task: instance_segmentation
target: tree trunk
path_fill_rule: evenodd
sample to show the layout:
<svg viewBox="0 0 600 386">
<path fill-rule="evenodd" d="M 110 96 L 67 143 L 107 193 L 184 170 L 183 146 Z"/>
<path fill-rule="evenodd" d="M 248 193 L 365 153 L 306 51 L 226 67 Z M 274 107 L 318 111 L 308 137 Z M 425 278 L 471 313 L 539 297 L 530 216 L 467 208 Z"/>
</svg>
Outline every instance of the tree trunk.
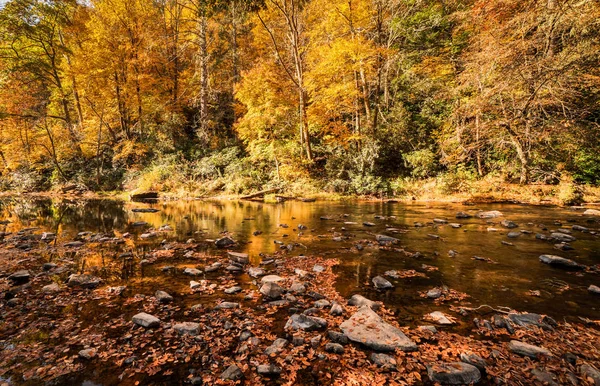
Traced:
<svg viewBox="0 0 600 386">
<path fill-rule="evenodd" d="M 207 39 L 207 19 L 204 9 L 198 10 L 199 22 L 198 29 L 199 27 L 198 40 L 199 50 L 197 60 L 197 69 L 200 73 L 199 111 L 199 129 L 202 134 L 206 135 L 208 120 L 208 62 Z"/>
</svg>

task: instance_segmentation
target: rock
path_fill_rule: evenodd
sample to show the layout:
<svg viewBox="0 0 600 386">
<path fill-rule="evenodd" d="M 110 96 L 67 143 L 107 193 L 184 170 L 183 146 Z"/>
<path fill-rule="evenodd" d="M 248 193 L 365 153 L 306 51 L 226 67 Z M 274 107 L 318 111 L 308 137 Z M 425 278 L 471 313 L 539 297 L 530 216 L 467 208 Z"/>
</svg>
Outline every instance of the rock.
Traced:
<svg viewBox="0 0 600 386">
<path fill-rule="evenodd" d="M 94 288 L 100 284 L 102 280 L 99 278 L 91 275 L 83 274 L 72 274 L 68 279 L 67 285 L 71 287 Z"/>
<path fill-rule="evenodd" d="M 563 242 L 567 242 L 567 243 L 576 241 L 577 239 L 574 237 L 570 235 L 564 233 L 558 232 L 554 232 L 553 234 L 552 232 L 550 237 L 558 241 Z"/>
<path fill-rule="evenodd" d="M 376 302 L 370 300 L 361 295 L 357 294 L 356 294 L 352 296 L 348 302 L 349 305 L 358 307 L 367 306 L 376 311 L 380 308 L 380 304 Z"/>
<path fill-rule="evenodd" d="M 391 356 L 386 354 L 380 353 L 372 353 L 370 358 L 372 362 L 376 364 L 376 365 L 385 369 L 396 369 L 397 363 L 397 361 Z"/>
<path fill-rule="evenodd" d="M 281 353 L 284 349 L 288 342 L 287 340 L 282 338 L 277 338 L 265 351 L 265 355 L 277 354 Z"/>
<path fill-rule="evenodd" d="M 216 247 L 220 248 L 224 248 L 229 247 L 233 245 L 235 245 L 235 241 L 229 237 L 224 237 L 216 240 L 215 243 Z"/>
<path fill-rule="evenodd" d="M 334 303 L 331 308 L 330 310 L 330 314 L 334 316 L 340 316 L 342 315 L 344 311 L 342 306 L 340 304 L 336 303 Z"/>
<path fill-rule="evenodd" d="M 539 260 L 543 263 L 555 266 L 572 269 L 584 269 L 585 267 L 572 260 L 558 256 L 552 255 L 540 255 Z"/>
<path fill-rule="evenodd" d="M 589 228 L 583 226 L 577 225 L 573 225 L 572 228 L 572 230 L 578 231 L 586 233 L 589 232 Z"/>
<path fill-rule="evenodd" d="M 203 273 L 201 270 L 194 268 L 185 268 L 183 272 L 184 274 L 192 276 L 198 276 L 202 274 Z"/>
<path fill-rule="evenodd" d="M 501 217 L 504 215 L 499 211 L 482 211 L 478 213 L 477 214 L 476 216 L 481 219 L 490 219 L 494 218 Z"/>
<path fill-rule="evenodd" d="M 301 283 L 295 283 L 290 286 L 289 290 L 294 293 L 299 294 L 306 292 L 306 287 Z"/>
<path fill-rule="evenodd" d="M 204 268 L 205 272 L 213 272 L 218 270 L 222 265 L 220 262 L 216 262 L 208 266 L 207 266 Z M 242 269 L 238 267 L 240 271 Z"/>
<path fill-rule="evenodd" d="M 458 219 L 467 219 L 472 218 L 472 215 L 469 214 L 465 212 L 460 211 L 462 212 L 458 212 L 455 217 Z"/>
<path fill-rule="evenodd" d="M 487 363 L 484 359 L 477 355 L 473 353 L 461 353 L 460 356 L 461 361 L 468 364 L 472 365 L 476 367 L 481 371 L 479 372 L 485 372 L 485 369 L 487 365 Z"/>
<path fill-rule="evenodd" d="M 406 351 L 413 351 L 417 349 L 417 345 L 412 341 L 401 331 L 397 328 L 387 323 L 368 306 L 363 306 L 350 318 L 341 324 L 340 328 L 349 339 L 355 342 L 364 344 L 364 345 L 377 351 L 392 351 L 399 349 Z"/>
<path fill-rule="evenodd" d="M 90 349 L 84 349 L 78 352 L 78 356 L 83 359 L 89 360 L 95 357 L 96 355 L 96 350 L 92 348 L 88 348 Z"/>
<path fill-rule="evenodd" d="M 55 238 L 56 240 L 56 234 L 48 232 L 43 232 L 41 238 L 42 241 L 49 242 L 54 240 Z"/>
<path fill-rule="evenodd" d="M 509 232 L 507 235 L 508 238 L 517 238 L 521 236 L 521 232 Z"/>
<path fill-rule="evenodd" d="M 200 325 L 199 323 L 191 322 L 181 322 L 183 323 L 178 323 L 173 326 L 173 329 L 179 333 L 183 335 L 190 335 L 195 336 L 199 334 L 200 330 Z"/>
<path fill-rule="evenodd" d="M 438 288 L 433 288 L 426 293 L 427 298 L 434 299 L 436 299 L 442 296 L 442 289 Z"/>
<path fill-rule="evenodd" d="M 242 291 L 242 288 L 238 286 L 235 286 L 228 288 L 223 291 L 227 294 L 234 294 L 238 293 Z"/>
<path fill-rule="evenodd" d="M 506 220 L 502 220 L 501 223 L 501 225 L 507 228 L 512 229 L 517 228 L 518 226 L 518 224 L 517 224 L 512 221 Z"/>
<path fill-rule="evenodd" d="M 215 309 L 229 309 L 240 308 L 240 304 L 235 302 L 221 302 L 215 306 Z"/>
<path fill-rule="evenodd" d="M 226 266 L 225 270 L 229 272 L 241 272 L 244 270 L 240 266 L 231 264 L 233 265 Z"/>
<path fill-rule="evenodd" d="M 317 349 L 321 343 L 322 337 L 321 335 L 317 335 L 310 339 L 310 343 L 312 348 Z"/>
<path fill-rule="evenodd" d="M 234 364 L 230 366 L 221 374 L 220 378 L 223 380 L 237 381 L 243 379 L 244 377 L 243 373 L 239 367 Z"/>
<path fill-rule="evenodd" d="M 324 299 L 319 299 L 321 300 L 317 300 L 314 304 L 314 307 L 319 308 L 324 308 L 330 306 L 331 303 L 328 300 Z"/>
<path fill-rule="evenodd" d="M 314 264 L 313 270 L 314 272 L 319 273 L 323 272 L 327 269 L 324 266 L 316 264 L 315 266 Z"/>
<path fill-rule="evenodd" d="M 516 325 L 522 327 L 526 327 L 533 326 L 540 327 L 544 329 L 551 329 L 557 326 L 557 323 L 550 317 L 533 313 L 509 313 L 507 316 L 510 321 Z"/>
<path fill-rule="evenodd" d="M 252 267 L 248 269 L 248 275 L 254 278 L 258 278 L 265 275 L 265 270 L 261 268 L 256 267 Z"/>
<path fill-rule="evenodd" d="M 276 283 L 274 282 L 267 282 L 260 288 L 260 292 L 266 297 L 272 299 L 279 299 L 282 295 L 284 291 L 284 289 Z"/>
<path fill-rule="evenodd" d="M 285 279 L 277 275 L 268 275 L 263 277 L 262 276 L 261 283 L 276 283 L 284 280 Z"/>
<path fill-rule="evenodd" d="M 249 263 L 249 258 L 248 254 L 244 253 L 233 252 L 229 251 L 228 254 L 229 259 L 233 262 L 240 264 L 245 265 Z"/>
<path fill-rule="evenodd" d="M 583 214 L 585 215 L 600 216 L 600 210 L 590 209 L 586 209 Z"/>
<path fill-rule="evenodd" d="M 421 331 L 425 331 L 431 333 L 437 333 L 437 330 L 435 326 L 430 325 L 426 325 L 424 326 L 420 326 L 417 328 Z"/>
<path fill-rule="evenodd" d="M 277 376 L 281 374 L 282 370 L 281 368 L 273 364 L 262 364 L 264 365 L 259 365 L 257 368 L 257 373 L 261 375 L 270 376 Z"/>
<path fill-rule="evenodd" d="M 451 223 L 449 224 L 452 228 L 457 229 L 462 227 L 462 224 L 456 223 Z"/>
<path fill-rule="evenodd" d="M 143 312 L 142 312 L 133 316 L 132 320 L 134 324 L 136 324 L 145 328 L 154 328 L 159 326 L 160 324 L 160 320 L 154 316 Z"/>
<path fill-rule="evenodd" d="M 547 349 L 529 344 L 515 340 L 511 340 L 508 345 L 508 349 L 512 352 L 516 354 L 533 358 L 537 358 L 540 356 L 552 356 L 551 352 Z"/>
<path fill-rule="evenodd" d="M 399 242 L 399 239 L 392 237 L 384 235 L 376 235 L 376 240 L 381 243 L 395 243 Z"/>
<path fill-rule="evenodd" d="M 146 240 L 149 239 L 157 237 L 157 234 L 153 232 L 147 232 L 149 233 L 144 233 L 140 235 L 140 239 Z"/>
<path fill-rule="evenodd" d="M 342 333 L 336 331 L 329 330 L 327 333 L 328 338 L 334 343 L 345 345 L 349 343 L 349 339 Z"/>
<path fill-rule="evenodd" d="M 433 221 L 434 223 L 439 224 L 447 224 L 448 222 L 447 220 L 438 218 L 434 218 Z"/>
<path fill-rule="evenodd" d="M 80 241 L 75 241 L 71 242 L 68 242 L 64 244 L 64 247 L 69 247 L 76 248 L 80 247 L 84 245 L 84 243 Z"/>
<path fill-rule="evenodd" d="M 544 371 L 540 369 L 533 369 L 532 368 L 531 373 L 537 380 L 541 382 L 545 385 L 554 386 L 559 386 L 559 383 L 555 382 L 556 377 L 557 376 L 549 372 Z"/>
<path fill-rule="evenodd" d="M 455 323 L 449 319 L 445 314 L 439 311 L 435 311 L 425 316 L 427 319 L 435 323 L 442 325 L 451 325 Z"/>
<path fill-rule="evenodd" d="M 371 222 L 363 222 L 363 225 L 367 227 L 372 227 L 376 226 L 376 224 Z"/>
<path fill-rule="evenodd" d="M 372 281 L 374 285 L 377 289 L 390 289 L 394 287 L 393 284 L 386 279 L 381 276 L 377 276 L 372 279 Z"/>
<path fill-rule="evenodd" d="M 16 285 L 27 283 L 30 279 L 31 275 L 29 271 L 25 270 L 20 270 L 11 274 L 8 278 L 10 280 Z"/>
<path fill-rule="evenodd" d="M 173 301 L 173 297 L 166 292 L 165 291 L 157 290 L 155 294 L 156 299 L 160 302 L 158 303 L 168 303 L 172 301 Z"/>
<path fill-rule="evenodd" d="M 45 271 L 49 271 L 57 267 L 57 265 L 53 263 L 44 263 L 42 269 Z"/>
<path fill-rule="evenodd" d="M 288 320 L 285 326 L 285 329 L 288 329 L 312 331 L 322 328 L 322 319 L 301 314 L 293 314 Z"/>
<path fill-rule="evenodd" d="M 584 378 L 593 380 L 593 381 L 596 386 L 600 386 L 600 371 L 593 366 L 589 364 L 583 364 L 580 368 L 580 373 Z"/>
<path fill-rule="evenodd" d="M 194 281 L 190 281 L 190 287 L 191 289 L 195 289 L 203 287 L 203 284 L 200 282 Z"/>
<path fill-rule="evenodd" d="M 46 293 L 51 293 L 58 292 L 61 290 L 59 285 L 57 283 L 53 283 L 42 287 L 42 291 Z"/>
<path fill-rule="evenodd" d="M 600 295 L 600 287 L 599 287 L 595 285 L 591 285 L 588 287 L 588 291 L 592 293 Z"/>
<path fill-rule="evenodd" d="M 562 242 L 564 243 L 555 244 L 554 247 L 559 250 L 563 251 L 567 251 L 574 250 L 574 248 L 568 243 L 566 243 Z"/>
<path fill-rule="evenodd" d="M 328 352 L 338 354 L 343 354 L 345 350 L 344 351 L 344 347 L 340 344 L 336 343 L 327 343 L 325 346 L 325 351 Z"/>
<path fill-rule="evenodd" d="M 454 362 L 450 363 L 440 363 L 427 366 L 427 372 L 431 381 L 445 385 L 465 385 L 474 384 L 480 381 L 481 377 L 481 372 L 474 366 L 466 363 L 458 362 Z"/>
</svg>

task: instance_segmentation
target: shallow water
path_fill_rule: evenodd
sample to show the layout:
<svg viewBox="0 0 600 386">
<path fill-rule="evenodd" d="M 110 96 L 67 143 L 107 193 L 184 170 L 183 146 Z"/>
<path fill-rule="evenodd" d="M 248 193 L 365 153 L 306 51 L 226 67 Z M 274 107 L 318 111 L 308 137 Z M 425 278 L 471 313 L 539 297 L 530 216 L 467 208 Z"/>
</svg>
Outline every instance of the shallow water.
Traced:
<svg viewBox="0 0 600 386">
<path fill-rule="evenodd" d="M 468 294 L 471 305 L 507 306 L 518 310 L 547 314 L 558 319 L 578 317 L 600 319 L 599 298 L 586 290 L 590 284 L 600 285 L 600 279 L 596 274 L 567 271 L 539 263 L 540 254 L 558 254 L 589 266 L 600 264 L 600 237 L 591 233 L 572 231 L 577 240 L 571 243 L 575 250 L 566 252 L 555 249 L 552 242 L 536 240 L 535 233 L 550 234 L 552 230 L 578 224 L 589 228 L 592 232 L 600 230 L 600 219 L 583 215 L 581 209 L 504 204 L 483 204 L 474 206 L 446 203 L 325 202 L 304 203 L 291 201 L 277 204 L 236 201 L 191 201 L 136 203 L 111 200 L 68 200 L 5 198 L 0 201 L 0 219 L 11 222 L 0 226 L 0 232 L 14 232 L 27 227 L 40 227 L 34 232 L 50 231 L 58 234 L 58 243 L 73 240 L 79 231 L 129 233 L 135 234 L 133 242 L 137 260 L 145 257 L 145 252 L 163 239 L 185 241 L 191 237 L 199 241 L 216 239 L 227 230 L 240 245 L 234 249 L 249 253 L 253 262 L 258 264 L 261 254 L 270 254 L 290 244 L 296 244 L 290 254 L 322 254 L 340 259 L 337 288 L 346 298 L 356 293 L 385 302 L 407 324 L 417 324 L 425 312 L 435 309 L 447 309 L 447 305 L 436 307 L 431 300 L 421 298 L 418 293 L 440 285 Z M 189 293 L 189 277 L 160 271 L 161 265 L 138 269 L 136 263 L 114 258 L 130 246 L 111 246 L 94 255 L 86 255 L 84 268 L 102 276 L 112 285 L 126 284 L 131 293 L 153 294 L 158 288 L 179 293 Z M 383 292 L 373 289 L 371 278 L 392 269 L 397 270 L 413 269 L 426 274 L 427 278 L 390 279 L 396 288 Z M 455 213 L 461 210 L 475 215 L 479 210 L 500 210 L 505 217 L 488 220 L 473 218 L 465 220 L 455 219 Z M 139 240 L 138 235 L 150 227 L 158 228 L 168 223 L 174 231 L 161 233 L 159 239 L 152 241 Z M 519 223 L 519 230 L 532 231 L 515 239 L 506 238 L 509 230 L 499 224 L 503 218 Z M 375 241 L 375 234 L 385 234 L 398 238 L 401 243 L 391 248 L 380 248 Z M 433 223 L 435 217 L 462 224 L 460 229 Z M 184 304 L 193 304 L 203 301 L 201 296 L 185 296 Z M 133 213 L 133 208 L 156 208 L 158 213 Z M 392 249 L 400 247 L 409 252 L 420 252 L 420 256 L 410 256 Z M 361 252 L 354 247 L 362 240 L 370 241 Z M 244 288 L 250 280 L 245 274 L 238 279 Z M 473 260 L 473 255 L 491 259 L 495 263 Z M 208 248 L 206 254 L 224 254 L 220 249 Z M 437 267 L 437 271 L 426 272 L 422 264 Z M 526 294 L 531 290 L 540 290 L 541 297 Z M 172 265 L 192 266 L 180 259 Z M 140 220 L 149 224 L 141 227 L 131 225 Z M 450 249 L 459 252 L 454 258 L 448 255 Z M 365 227 L 362 222 L 373 222 L 375 226 Z M 333 236 L 343 236 L 343 241 L 334 241 Z M 510 241 L 514 246 L 503 245 L 500 241 Z M 299 232 L 298 224 L 309 228 Z M 431 239 L 430 234 L 439 235 L 440 239 Z M 415 222 L 423 223 L 423 227 L 414 227 Z M 92 320 L 95 311 L 89 310 Z"/>
</svg>

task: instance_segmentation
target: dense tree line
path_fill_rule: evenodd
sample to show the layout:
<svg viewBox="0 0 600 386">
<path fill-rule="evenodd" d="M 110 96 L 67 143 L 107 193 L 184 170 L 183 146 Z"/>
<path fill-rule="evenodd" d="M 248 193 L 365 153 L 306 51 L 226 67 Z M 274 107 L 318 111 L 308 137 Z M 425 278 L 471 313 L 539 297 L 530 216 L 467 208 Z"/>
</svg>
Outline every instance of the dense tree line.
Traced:
<svg viewBox="0 0 600 386">
<path fill-rule="evenodd" d="M 600 3 L 592 0 L 256 0 L 9 0 L 0 11 L 0 180 L 4 189 L 43 189 L 74 182 L 91 189 L 153 188 L 235 192 L 275 185 L 306 184 L 329 191 L 364 194 L 398 190 L 404 178 L 496 179 L 524 183 L 558 181 L 566 176 L 578 182 L 596 184 L 600 179 Z"/>
</svg>

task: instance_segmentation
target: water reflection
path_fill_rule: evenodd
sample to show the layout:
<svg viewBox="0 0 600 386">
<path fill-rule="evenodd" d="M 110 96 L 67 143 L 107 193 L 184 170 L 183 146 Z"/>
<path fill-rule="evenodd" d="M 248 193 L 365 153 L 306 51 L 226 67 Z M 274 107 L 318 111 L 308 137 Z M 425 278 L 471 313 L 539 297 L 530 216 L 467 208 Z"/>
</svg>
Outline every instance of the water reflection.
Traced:
<svg viewBox="0 0 600 386">
<path fill-rule="evenodd" d="M 161 239 L 184 241 L 191 238 L 201 241 L 216 239 L 227 231 L 241 245 L 238 249 L 249 253 L 256 263 L 259 254 L 269 254 L 289 245 L 294 246 L 290 254 L 326 254 L 340 259 L 338 288 L 346 296 L 357 293 L 382 300 L 401 311 L 399 315 L 409 321 L 419 319 L 425 308 L 432 309 L 431 301 L 420 298 L 418 292 L 442 285 L 470 294 L 473 305 L 485 304 L 509 306 L 521 310 L 544 313 L 560 318 L 574 315 L 600 319 L 597 301 L 586 289 L 590 284 L 598 284 L 598 275 L 567 272 L 539 263 L 539 254 L 557 254 L 587 265 L 600 264 L 599 237 L 590 233 L 572 232 L 578 240 L 572 243 L 575 251 L 557 251 L 551 243 L 535 239 L 535 233 L 549 234 L 551 230 L 578 224 L 596 231 L 600 226 L 597 219 L 583 216 L 581 210 L 500 204 L 466 207 L 458 204 L 432 203 L 391 204 L 380 202 L 331 202 L 267 204 L 241 201 L 192 201 L 137 203 L 108 200 L 78 200 L 24 199 L 20 197 L 0 200 L 0 221 L 11 221 L 0 226 L 0 232 L 14 232 L 33 227 L 56 233 L 59 243 L 74 240 L 78 233 L 85 231 L 110 235 L 128 232 L 134 235 L 132 244 L 105 247 L 92 251 L 79 251 L 78 270 L 96 273 L 114 283 L 126 283 L 138 291 L 152 293 L 159 277 L 176 291 L 185 291 L 189 278 L 168 275 L 157 267 L 139 268 L 139 262 Z M 485 220 L 474 218 L 459 221 L 454 218 L 457 211 L 476 212 L 480 210 L 501 210 L 506 218 L 519 224 L 519 230 L 530 232 L 512 240 L 507 238 L 508 231 L 499 224 L 501 219 Z M 385 292 L 372 290 L 370 279 L 391 269 L 424 271 L 427 277 L 392 280 L 396 289 Z M 383 234 L 399 238 L 403 249 L 420 255 L 410 257 L 392 249 L 381 249 L 374 242 L 375 234 Z M 156 229 L 168 224 L 173 232 L 161 232 L 158 240 L 142 241 L 138 236 L 150 227 Z M 463 225 L 455 230 L 449 224 L 433 224 L 433 218 L 443 218 Z M 373 243 L 360 251 L 353 247 L 362 239 Z M 133 208 L 155 208 L 157 213 L 134 213 Z M 570 287 L 560 292 L 552 283 L 564 282 Z M 525 295 L 528 290 L 539 290 L 542 296 L 534 297 Z M 423 264 L 438 267 L 437 271 L 425 272 Z M 494 262 L 473 260 L 472 256 L 481 256 Z M 459 252 L 455 257 L 448 257 L 449 250 Z M 308 226 L 307 230 L 298 230 L 299 223 Z M 180 261 L 180 265 L 193 266 L 192 262 Z M 48 261 L 58 258 L 49 251 Z M 365 221 L 375 223 L 370 227 L 362 226 Z M 146 222 L 147 226 L 133 226 L 139 222 Z M 423 223 L 424 227 L 414 227 L 415 222 Z M 207 254 L 223 253 L 210 249 Z M 134 258 L 121 255 L 129 251 Z M 399 233 L 394 233 L 387 228 L 397 228 Z M 489 231 L 490 226 L 499 231 Z M 502 241 L 513 243 L 505 246 Z"/>
</svg>

